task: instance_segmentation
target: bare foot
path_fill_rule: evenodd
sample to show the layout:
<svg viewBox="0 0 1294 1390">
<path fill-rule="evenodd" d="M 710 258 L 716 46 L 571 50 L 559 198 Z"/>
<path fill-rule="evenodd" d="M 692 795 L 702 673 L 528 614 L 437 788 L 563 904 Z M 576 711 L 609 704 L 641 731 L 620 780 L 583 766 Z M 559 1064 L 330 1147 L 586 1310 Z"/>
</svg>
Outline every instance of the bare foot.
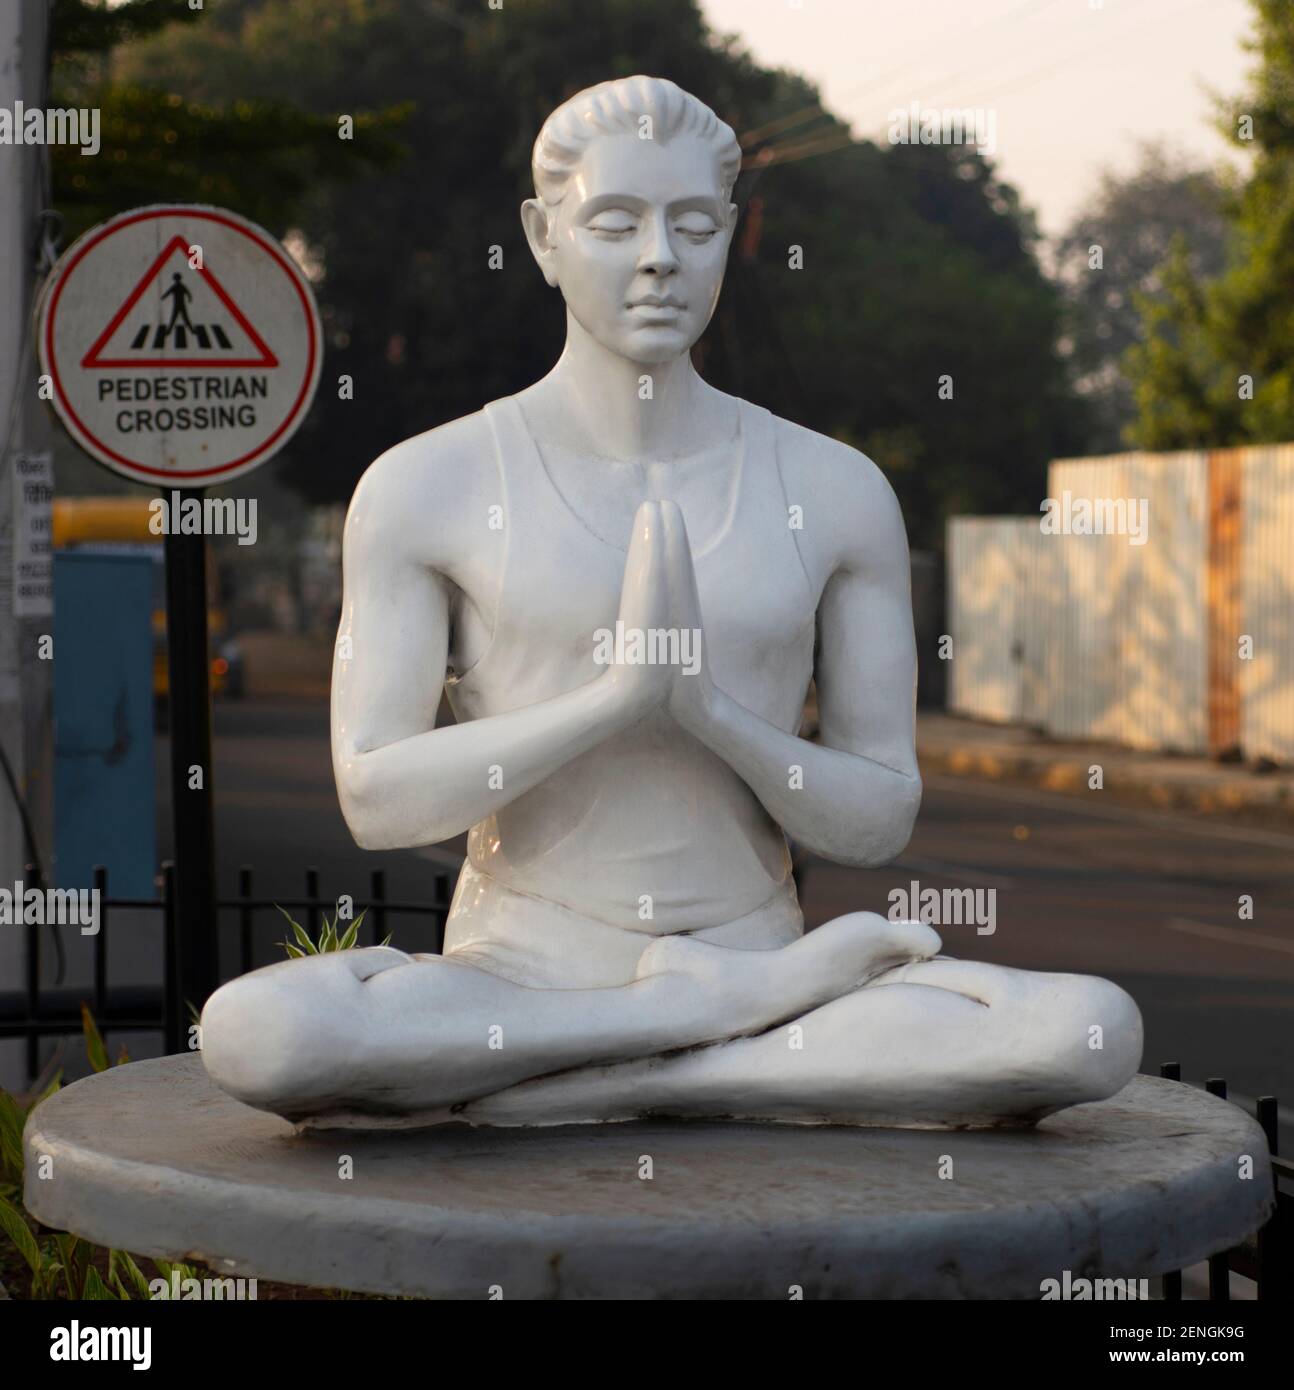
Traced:
<svg viewBox="0 0 1294 1390">
<path fill-rule="evenodd" d="M 769 951 L 751 951 L 719 946 L 686 936 L 664 936 L 653 941 L 642 953 L 636 973 L 637 980 L 668 977 L 676 1004 L 691 992 L 693 1005 L 704 1013 L 707 1033 L 715 1039 L 764 1030 L 850 992 L 893 967 L 935 956 L 941 948 L 940 938 L 928 925 L 912 921 L 891 921 L 868 911 L 836 918 L 787 946 Z"/>
</svg>

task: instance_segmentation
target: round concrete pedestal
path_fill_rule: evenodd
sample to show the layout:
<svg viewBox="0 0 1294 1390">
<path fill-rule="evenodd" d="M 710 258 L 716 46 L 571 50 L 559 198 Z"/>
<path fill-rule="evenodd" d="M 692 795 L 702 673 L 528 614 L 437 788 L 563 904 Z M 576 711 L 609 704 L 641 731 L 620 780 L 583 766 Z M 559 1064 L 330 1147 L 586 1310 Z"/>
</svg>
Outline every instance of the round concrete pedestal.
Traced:
<svg viewBox="0 0 1294 1390">
<path fill-rule="evenodd" d="M 1141 1278 L 1184 1267 L 1237 1243 L 1267 1218 L 1273 1195 L 1263 1132 L 1242 1110 L 1177 1083 L 1138 1077 L 1115 1099 L 1068 1110 L 1027 1131 L 937 1132 L 686 1122 L 500 1130 L 455 1126 L 401 1133 L 306 1133 L 228 1098 L 208 1081 L 198 1055 L 125 1065 L 76 1083 L 44 1102 L 27 1126 L 26 1206 L 45 1224 L 148 1256 L 204 1259 L 220 1272 L 371 1292 L 446 1297 L 670 1298 L 811 1298 L 1038 1298 L 1045 1278 Z M 1245 1154 L 1252 1156 L 1253 1178 L 1240 1177 Z"/>
</svg>

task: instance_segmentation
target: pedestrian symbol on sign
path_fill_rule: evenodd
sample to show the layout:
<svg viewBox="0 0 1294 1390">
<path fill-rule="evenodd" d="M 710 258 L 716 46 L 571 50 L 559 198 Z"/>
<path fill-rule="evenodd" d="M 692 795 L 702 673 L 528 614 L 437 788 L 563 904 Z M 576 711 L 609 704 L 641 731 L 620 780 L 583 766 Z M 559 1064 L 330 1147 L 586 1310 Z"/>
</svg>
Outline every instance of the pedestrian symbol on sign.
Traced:
<svg viewBox="0 0 1294 1390">
<path fill-rule="evenodd" d="M 129 294 L 82 360 L 84 368 L 205 366 L 212 367 L 277 367 L 277 358 L 207 264 L 195 270 L 188 268 L 188 243 L 179 235 L 174 236 Z M 167 281 L 165 273 L 177 256 L 190 273 L 172 270 Z"/>
</svg>

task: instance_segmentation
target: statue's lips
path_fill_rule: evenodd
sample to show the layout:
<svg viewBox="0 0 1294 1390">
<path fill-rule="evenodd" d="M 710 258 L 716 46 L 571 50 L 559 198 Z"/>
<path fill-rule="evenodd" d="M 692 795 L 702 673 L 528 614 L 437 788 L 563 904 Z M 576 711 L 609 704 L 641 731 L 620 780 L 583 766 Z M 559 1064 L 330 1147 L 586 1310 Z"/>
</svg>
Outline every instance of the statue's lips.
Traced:
<svg viewBox="0 0 1294 1390">
<path fill-rule="evenodd" d="M 685 304 L 671 299 L 662 301 L 645 300 L 630 302 L 626 307 L 631 311 L 645 315 L 658 316 L 675 316 L 686 308 Z"/>
</svg>

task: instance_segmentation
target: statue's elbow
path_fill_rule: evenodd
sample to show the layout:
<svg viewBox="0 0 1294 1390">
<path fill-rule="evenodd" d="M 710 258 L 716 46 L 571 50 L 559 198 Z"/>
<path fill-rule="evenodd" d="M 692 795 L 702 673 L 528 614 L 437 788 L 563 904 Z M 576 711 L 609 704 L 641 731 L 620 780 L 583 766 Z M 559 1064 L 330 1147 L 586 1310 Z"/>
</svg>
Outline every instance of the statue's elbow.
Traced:
<svg viewBox="0 0 1294 1390">
<path fill-rule="evenodd" d="M 394 849 L 399 847 L 391 841 L 389 837 L 382 834 L 379 826 L 366 818 L 343 814 L 356 845 L 361 849 L 368 851 L 381 851 Z"/>
<path fill-rule="evenodd" d="M 387 759 L 375 759 L 372 754 L 353 753 L 334 759 L 335 779 L 343 818 L 358 848 L 371 851 L 386 851 L 416 848 L 450 839 L 471 827 L 472 821 L 445 814 L 430 812 Z M 446 807 L 454 807 L 453 798 L 445 798 Z"/>
<path fill-rule="evenodd" d="M 923 792 L 922 782 L 919 774 L 913 773 L 905 782 L 904 787 L 898 797 L 895 812 L 895 843 L 891 857 L 896 857 L 906 849 L 910 841 L 921 804 Z"/>
<path fill-rule="evenodd" d="M 362 755 L 354 754 L 335 760 L 335 772 L 338 796 L 343 818 L 356 844 L 363 850 L 387 850 L 401 847 L 392 842 L 391 828 L 382 813 L 382 807 L 389 800 L 379 794 L 371 772 Z"/>
<path fill-rule="evenodd" d="M 389 841 L 378 818 L 370 813 L 353 799 L 343 794 L 339 797 L 344 820 L 357 846 L 364 850 L 380 851 L 395 848 Z"/>
<path fill-rule="evenodd" d="M 922 799 L 922 784 L 919 776 L 914 774 L 906 779 L 893 798 L 887 801 L 883 821 L 872 826 L 860 838 L 859 850 L 851 861 L 854 867 L 867 868 L 878 868 L 890 863 L 902 854 L 909 844 Z"/>
</svg>

